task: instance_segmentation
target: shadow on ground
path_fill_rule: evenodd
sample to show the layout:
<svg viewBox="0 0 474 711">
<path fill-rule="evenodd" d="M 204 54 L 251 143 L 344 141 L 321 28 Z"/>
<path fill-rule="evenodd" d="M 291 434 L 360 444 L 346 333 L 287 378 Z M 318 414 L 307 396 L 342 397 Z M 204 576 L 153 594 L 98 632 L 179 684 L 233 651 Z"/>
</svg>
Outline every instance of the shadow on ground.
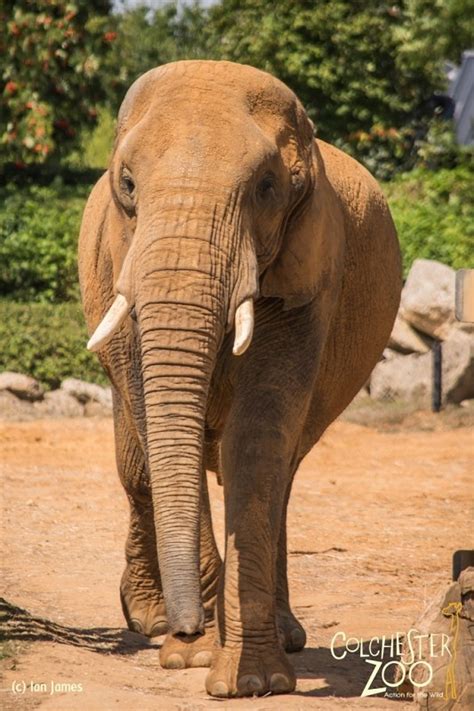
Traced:
<svg viewBox="0 0 474 711">
<path fill-rule="evenodd" d="M 24 641 L 48 641 L 80 647 L 99 653 L 108 654 L 133 654 L 141 650 L 159 647 L 143 636 L 125 629 L 96 628 L 88 629 L 71 627 L 58 624 L 44 618 L 35 616 L 27 611 L 12 604 L 0 597 L 0 638 L 7 640 Z"/>
<path fill-rule="evenodd" d="M 303 691 L 295 691 L 295 695 L 315 697 L 327 697 L 331 696 L 348 698 L 353 697 L 360 697 L 374 669 L 373 665 L 367 663 L 366 658 L 370 658 L 368 651 L 368 641 L 362 645 L 362 654 L 366 655 L 365 659 L 358 654 L 348 654 L 342 659 L 336 659 L 332 654 L 331 649 L 326 647 L 306 648 L 301 653 L 290 655 L 298 679 L 322 679 L 326 682 L 325 686 Z M 344 654 L 344 647 L 335 647 L 334 652 L 338 658 Z M 380 688 L 384 684 L 378 683 L 381 679 L 375 679 L 371 686 Z M 389 661 L 395 661 L 398 657 L 391 657 Z"/>
<path fill-rule="evenodd" d="M 58 624 L 44 618 L 38 617 L 0 597 L 0 639 L 31 642 L 40 641 L 47 641 L 79 647 L 102 654 L 132 655 L 142 650 L 149 649 L 158 650 L 160 646 L 141 635 L 122 628 L 96 628 L 88 629 L 72 627 Z M 367 664 L 366 659 L 357 654 L 348 654 L 342 659 L 334 658 L 330 648 L 324 647 L 306 648 L 301 652 L 290 656 L 298 679 L 316 679 L 326 681 L 325 686 L 303 691 L 295 691 L 295 695 L 310 697 L 360 697 L 373 670 L 373 666 Z M 333 650 L 338 658 L 345 652 L 343 647 L 338 647 Z M 365 642 L 361 651 L 368 656 Z"/>
</svg>

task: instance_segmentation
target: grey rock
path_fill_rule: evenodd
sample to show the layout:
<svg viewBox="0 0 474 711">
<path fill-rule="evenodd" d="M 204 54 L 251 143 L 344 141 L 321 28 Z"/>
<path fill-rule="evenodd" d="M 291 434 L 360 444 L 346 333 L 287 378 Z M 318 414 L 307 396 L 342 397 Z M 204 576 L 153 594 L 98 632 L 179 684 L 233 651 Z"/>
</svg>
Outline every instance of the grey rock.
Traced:
<svg viewBox="0 0 474 711">
<path fill-rule="evenodd" d="M 17 397 L 11 392 L 8 390 L 0 390 L 0 420 L 11 421 L 22 421 L 34 419 L 36 416 L 32 401 L 23 400 Z"/>
<path fill-rule="evenodd" d="M 418 259 L 413 264 L 402 292 L 400 314 L 404 320 L 423 333 L 434 338 L 443 340 L 447 338 L 454 322 L 455 286 L 455 271 L 442 263 L 430 260 Z"/>
<path fill-rule="evenodd" d="M 68 378 L 62 382 L 61 387 L 62 390 L 76 398 L 80 403 L 85 404 L 91 402 L 96 402 L 100 404 L 110 412 L 112 409 L 112 396 L 111 389 L 102 387 L 96 384 L 90 383 L 74 378 Z"/>
<path fill-rule="evenodd" d="M 370 381 L 370 396 L 376 400 L 392 400 L 413 401 L 422 406 L 429 406 L 432 386 L 432 354 L 393 355 L 390 351 L 390 356 L 379 362 L 373 370 Z M 474 336 L 454 328 L 446 340 L 442 344 L 442 395 L 443 403 L 459 403 L 474 397 Z"/>
<path fill-rule="evenodd" d="M 431 346 L 430 339 L 425 335 L 419 333 L 398 313 L 388 344 L 388 348 L 394 351 L 405 354 L 414 353 L 425 353 L 429 351 Z"/>
<path fill-rule="evenodd" d="M 6 390 L 12 393 L 17 397 L 23 400 L 33 401 L 42 399 L 44 392 L 43 388 L 38 381 L 31 377 L 20 373 L 7 371 L 0 373 L 0 391 Z"/>
<path fill-rule="evenodd" d="M 355 396 L 352 401 L 353 405 L 355 403 L 362 405 L 362 404 L 370 402 L 370 396 L 366 386 L 363 386 Z"/>
<path fill-rule="evenodd" d="M 372 373 L 370 383 L 370 394 L 372 399 L 384 401 L 400 400 L 405 401 L 414 401 L 425 407 L 429 404 L 431 389 L 432 358 L 431 353 L 423 354 L 399 355 L 380 361 L 375 367 Z"/>
<path fill-rule="evenodd" d="M 112 411 L 110 407 L 101 403 L 96 401 L 91 400 L 84 405 L 84 415 L 87 417 L 106 417 L 110 416 Z"/>
<path fill-rule="evenodd" d="M 446 402 L 459 403 L 474 397 L 474 335 L 466 333 L 460 330 L 454 329 L 448 338 L 442 345 L 442 361 L 443 395 Z"/>
<path fill-rule="evenodd" d="M 390 349 L 392 348 L 386 347 L 388 348 L 385 348 L 382 355 L 384 360 L 390 360 L 390 359 L 398 357 L 400 355 L 397 351 Z"/>
<path fill-rule="evenodd" d="M 81 417 L 84 413 L 84 407 L 76 398 L 61 389 L 46 393 L 43 402 L 34 403 L 38 416 L 51 417 Z"/>
</svg>

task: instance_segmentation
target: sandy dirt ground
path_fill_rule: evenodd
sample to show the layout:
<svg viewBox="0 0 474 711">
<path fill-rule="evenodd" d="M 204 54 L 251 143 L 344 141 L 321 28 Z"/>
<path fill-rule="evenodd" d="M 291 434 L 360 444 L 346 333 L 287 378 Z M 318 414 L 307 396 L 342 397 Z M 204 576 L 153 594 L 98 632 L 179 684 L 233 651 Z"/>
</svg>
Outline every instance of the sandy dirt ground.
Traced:
<svg viewBox="0 0 474 711">
<path fill-rule="evenodd" d="M 412 704 L 381 697 L 359 697 L 373 667 L 355 653 L 339 661 L 331 656 L 331 640 L 338 631 L 363 640 L 407 630 L 437 589 L 450 581 L 452 552 L 470 546 L 470 481 L 474 443 L 474 427 L 384 432 L 347 422 L 337 422 L 303 463 L 294 487 L 289 516 L 289 571 L 293 608 L 309 633 L 306 650 L 291 657 L 299 680 L 293 695 L 228 701 L 211 700 L 204 691 L 205 668 L 166 672 L 158 664 L 159 639 L 152 642 L 125 630 L 117 591 L 123 567 L 128 505 L 115 471 L 111 419 L 83 419 L 0 424 L 0 457 L 3 486 L 2 560 L 2 596 L 14 604 L 54 623 L 56 641 L 15 642 L 14 654 L 2 660 L 1 709 L 29 709 L 37 707 L 49 711 L 169 710 L 173 711 L 315 709 L 410 709 Z M 222 492 L 210 476 L 216 534 L 222 543 Z"/>
</svg>

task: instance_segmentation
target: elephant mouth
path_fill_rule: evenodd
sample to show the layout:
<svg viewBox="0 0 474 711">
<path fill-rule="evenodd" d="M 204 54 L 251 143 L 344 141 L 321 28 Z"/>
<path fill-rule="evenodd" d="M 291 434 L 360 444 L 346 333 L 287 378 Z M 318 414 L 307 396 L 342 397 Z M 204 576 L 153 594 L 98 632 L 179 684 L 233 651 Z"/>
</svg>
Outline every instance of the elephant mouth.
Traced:
<svg viewBox="0 0 474 711">
<path fill-rule="evenodd" d="M 92 335 L 87 344 L 87 350 L 95 352 L 108 343 L 121 326 L 127 317 L 134 310 L 134 304 L 129 303 L 126 297 L 119 293 Z M 252 340 L 254 327 L 254 307 L 253 298 L 249 297 L 242 302 L 236 310 L 234 321 L 235 334 L 233 348 L 233 354 L 237 356 L 243 355 L 248 348 Z"/>
</svg>

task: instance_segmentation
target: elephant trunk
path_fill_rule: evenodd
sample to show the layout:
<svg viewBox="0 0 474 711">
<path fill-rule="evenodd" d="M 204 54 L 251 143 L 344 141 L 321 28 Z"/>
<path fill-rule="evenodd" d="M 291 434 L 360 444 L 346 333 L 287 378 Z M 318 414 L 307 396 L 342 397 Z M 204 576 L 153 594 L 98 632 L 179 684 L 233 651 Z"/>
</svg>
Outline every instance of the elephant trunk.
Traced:
<svg viewBox="0 0 474 711">
<path fill-rule="evenodd" d="M 210 323 L 209 312 L 198 305 L 156 304 L 151 302 L 139 307 L 138 317 L 141 330 L 142 370 L 147 428 L 148 465 L 153 503 L 159 562 L 169 626 L 173 634 L 192 634 L 203 630 L 204 615 L 201 603 L 199 571 L 199 525 L 204 427 L 208 388 L 216 352 L 216 340 L 201 335 L 200 331 L 218 332 L 217 325 Z"/>
<path fill-rule="evenodd" d="M 225 270 L 226 256 L 217 250 L 212 261 L 205 254 L 210 249 L 201 237 L 183 236 L 165 237 L 161 235 L 150 243 L 136 261 L 135 276 L 135 305 L 141 342 L 142 375 L 147 429 L 148 466 L 153 504 L 159 563 L 169 627 L 173 634 L 193 634 L 204 630 L 204 611 L 202 607 L 199 568 L 199 545 L 201 478 L 203 474 L 203 446 L 208 391 L 218 349 L 224 336 L 228 304 L 228 290 Z"/>
</svg>

